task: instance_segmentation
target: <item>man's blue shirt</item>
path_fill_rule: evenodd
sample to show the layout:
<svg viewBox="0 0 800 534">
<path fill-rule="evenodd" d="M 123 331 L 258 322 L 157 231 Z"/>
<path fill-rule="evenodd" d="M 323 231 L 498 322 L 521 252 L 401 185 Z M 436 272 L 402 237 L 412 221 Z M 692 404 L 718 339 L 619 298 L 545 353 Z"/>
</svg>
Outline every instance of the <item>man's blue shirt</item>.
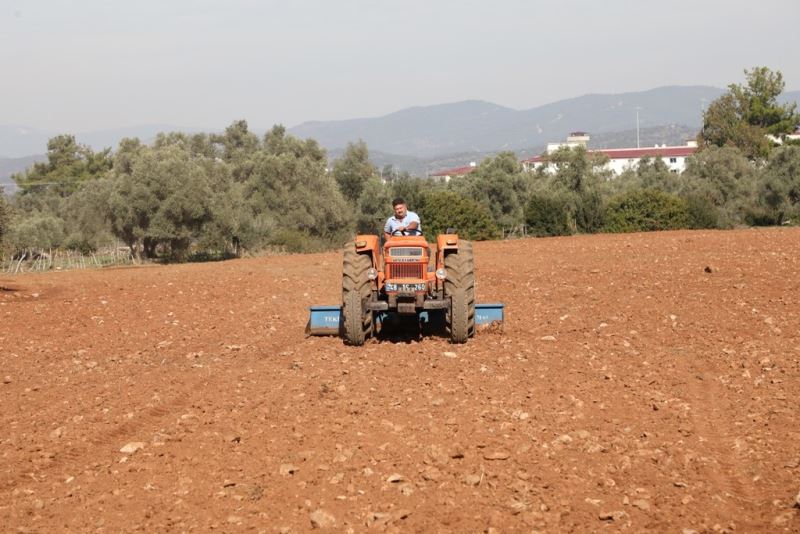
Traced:
<svg viewBox="0 0 800 534">
<path fill-rule="evenodd" d="M 387 219 L 384 229 L 385 232 L 391 234 L 398 228 L 402 226 L 407 227 L 410 223 L 414 222 L 418 225 L 416 230 L 421 234 L 422 233 L 420 217 L 415 212 L 407 211 L 405 217 L 402 219 L 398 220 L 394 215 Z"/>
</svg>

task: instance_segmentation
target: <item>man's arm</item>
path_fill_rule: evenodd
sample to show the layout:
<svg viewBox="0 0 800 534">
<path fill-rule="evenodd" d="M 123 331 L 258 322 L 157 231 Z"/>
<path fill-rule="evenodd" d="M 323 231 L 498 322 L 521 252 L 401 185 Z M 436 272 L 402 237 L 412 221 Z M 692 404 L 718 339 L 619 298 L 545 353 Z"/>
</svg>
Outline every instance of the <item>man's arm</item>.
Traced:
<svg viewBox="0 0 800 534">
<path fill-rule="evenodd" d="M 391 219 L 392 218 L 388 219 L 387 220 L 384 227 L 384 241 L 388 240 L 391 236 Z"/>
<path fill-rule="evenodd" d="M 405 227 L 406 230 L 418 230 L 420 226 L 420 220 L 418 216 L 414 213 L 410 211 L 409 216 L 410 221 Z"/>
<path fill-rule="evenodd" d="M 402 232 L 410 230 L 416 230 L 419 225 L 417 222 L 412 222 L 405 226 L 401 225 L 395 228 L 393 232 L 384 231 L 385 235 L 387 239 L 395 232 Z"/>
</svg>

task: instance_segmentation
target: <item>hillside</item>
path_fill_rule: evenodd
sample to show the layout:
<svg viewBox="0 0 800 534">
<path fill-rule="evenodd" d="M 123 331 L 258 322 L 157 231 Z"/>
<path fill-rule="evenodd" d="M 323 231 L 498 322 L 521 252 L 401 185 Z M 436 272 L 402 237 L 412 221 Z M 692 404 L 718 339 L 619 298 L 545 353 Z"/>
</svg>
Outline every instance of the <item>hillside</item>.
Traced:
<svg viewBox="0 0 800 534">
<path fill-rule="evenodd" d="M 478 301 L 505 303 L 507 318 L 503 331 L 480 332 L 462 347 L 437 337 L 384 340 L 358 348 L 345 346 L 340 339 L 306 337 L 303 330 L 311 304 L 340 302 L 341 254 L 286 255 L 215 263 L 0 276 L 0 310 L 4 310 L 1 343 L 0 523 L 10 532 L 232 531 L 307 532 L 315 521 L 336 522 L 333 531 L 444 532 L 767 532 L 800 532 L 800 511 L 794 505 L 800 473 L 796 400 L 800 394 L 800 290 L 796 278 L 800 244 L 800 228 L 606 235 L 475 243 Z"/>
<path fill-rule="evenodd" d="M 485 102 L 475 101 L 407 109 L 382 117 L 341 121 L 305 123 L 289 130 L 292 134 L 316 139 L 334 154 L 339 154 L 348 142 L 360 139 L 366 141 L 374 158 L 380 165 L 390 164 L 418 175 L 424 175 L 426 170 L 460 166 L 469 161 L 479 161 L 485 157 L 504 150 L 512 150 L 522 158 L 540 154 L 548 142 L 562 141 L 571 131 L 582 130 L 591 133 L 590 148 L 636 147 L 636 107 L 640 108 L 640 146 L 649 146 L 657 143 L 679 145 L 695 136 L 701 124 L 702 109 L 722 93 L 721 89 L 710 87 L 665 87 L 643 92 L 608 95 L 588 95 L 527 110 L 519 111 Z M 781 94 L 781 102 L 800 102 L 800 90 Z"/>
<path fill-rule="evenodd" d="M 545 146 L 547 142 L 562 141 L 570 131 L 587 131 L 593 135 L 636 129 L 636 107 L 640 108 L 640 126 L 644 128 L 677 125 L 697 129 L 701 125 L 701 108 L 723 92 L 714 87 L 664 87 L 643 92 L 607 95 L 589 95 L 561 101 L 531 109 L 519 111 L 485 102 L 475 101 L 407 109 L 382 117 L 341 121 L 306 123 L 290 129 L 291 134 L 315 139 L 328 148 L 341 148 L 349 141 L 363 139 L 371 149 L 387 153 L 427 158 L 443 154 L 508 150 L 516 151 Z"/>
<path fill-rule="evenodd" d="M 47 151 L 47 140 L 57 134 L 53 132 L 46 131 L 20 125 L 8 125 L 0 124 L 0 161 L 28 157 L 34 154 L 40 154 Z"/>
</svg>

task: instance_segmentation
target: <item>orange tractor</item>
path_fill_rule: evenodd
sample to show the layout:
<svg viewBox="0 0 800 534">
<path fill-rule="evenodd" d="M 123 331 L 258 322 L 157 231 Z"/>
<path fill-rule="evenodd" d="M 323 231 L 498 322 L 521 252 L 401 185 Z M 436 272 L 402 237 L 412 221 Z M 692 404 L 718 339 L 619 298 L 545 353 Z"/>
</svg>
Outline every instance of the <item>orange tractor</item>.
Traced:
<svg viewBox="0 0 800 534">
<path fill-rule="evenodd" d="M 310 335 L 341 335 L 347 344 L 359 346 L 393 322 L 408 324 L 415 321 L 419 327 L 435 331 L 443 328 L 453 343 L 465 343 L 475 332 L 476 326 L 485 325 L 501 326 L 504 320 L 504 305 L 497 303 L 476 303 L 473 244 L 449 232 L 437 236 L 435 254 L 432 258 L 429 245 L 422 235 L 392 235 L 382 246 L 377 235 L 358 235 L 354 242 L 348 243 L 343 249 L 342 305 L 319 305 L 310 307 L 310 317 L 305 331 Z"/>
<path fill-rule="evenodd" d="M 444 322 L 451 341 L 455 343 L 465 343 L 475 332 L 476 316 L 474 263 L 472 243 L 461 239 L 455 234 L 437 235 L 435 259 L 431 258 L 429 246 L 422 235 L 393 235 L 381 248 L 377 235 L 358 235 L 355 241 L 345 246 L 343 253 L 341 332 L 347 344 L 362 345 L 386 315 L 421 316 L 422 321 L 437 313 L 444 313 Z"/>
</svg>

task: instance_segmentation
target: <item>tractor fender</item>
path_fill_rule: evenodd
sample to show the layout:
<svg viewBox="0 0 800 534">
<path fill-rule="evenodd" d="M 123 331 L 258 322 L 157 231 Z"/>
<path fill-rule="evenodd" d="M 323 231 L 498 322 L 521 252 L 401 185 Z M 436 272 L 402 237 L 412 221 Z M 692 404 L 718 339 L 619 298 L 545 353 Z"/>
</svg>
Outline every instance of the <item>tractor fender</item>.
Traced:
<svg viewBox="0 0 800 534">
<path fill-rule="evenodd" d="M 366 253 L 370 254 L 374 268 L 379 269 L 380 249 L 379 240 L 377 236 L 373 235 L 357 235 L 355 239 L 355 244 L 356 250 L 359 254 Z"/>
<path fill-rule="evenodd" d="M 442 252 L 446 250 L 457 250 L 458 246 L 459 238 L 457 234 L 441 234 L 437 236 L 437 250 Z"/>
<path fill-rule="evenodd" d="M 437 237 L 437 248 L 436 269 L 444 266 L 444 257 L 448 254 L 458 250 L 459 238 L 457 234 L 439 234 Z"/>
</svg>

